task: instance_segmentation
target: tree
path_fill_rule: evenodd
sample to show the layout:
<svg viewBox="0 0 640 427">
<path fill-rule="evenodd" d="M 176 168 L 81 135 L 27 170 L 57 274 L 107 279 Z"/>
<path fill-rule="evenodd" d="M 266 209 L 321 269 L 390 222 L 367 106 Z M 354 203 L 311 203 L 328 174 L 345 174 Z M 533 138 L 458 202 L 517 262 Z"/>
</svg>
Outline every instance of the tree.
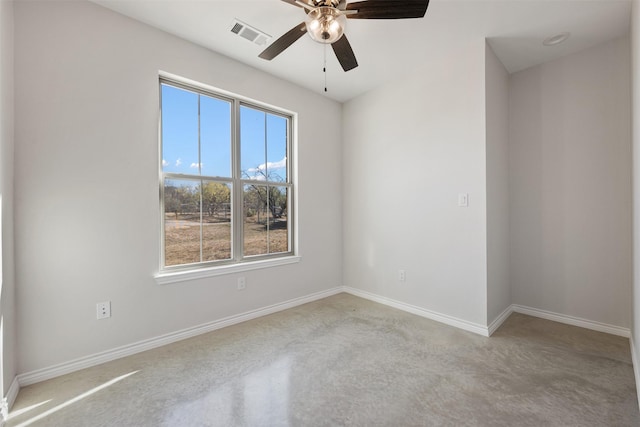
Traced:
<svg viewBox="0 0 640 427">
<path fill-rule="evenodd" d="M 286 187 L 282 187 L 266 184 L 251 184 L 248 191 L 245 189 L 245 207 L 249 207 L 255 210 L 259 214 L 260 210 L 264 210 L 268 208 L 273 219 L 279 218 L 286 212 L 287 206 L 287 196 Z M 284 182 L 283 178 L 273 170 L 265 171 L 264 168 L 257 167 L 252 169 L 254 176 L 249 175 L 246 171 L 242 171 L 243 177 L 261 182 Z"/>
<path fill-rule="evenodd" d="M 214 182 L 206 182 L 202 187 L 202 198 L 205 212 L 210 216 L 214 216 L 222 209 L 230 203 L 230 190 L 228 186 L 222 183 Z"/>
<path fill-rule="evenodd" d="M 253 184 L 247 186 L 244 195 L 245 210 L 249 216 L 255 212 L 258 216 L 258 222 L 260 222 L 259 216 L 260 212 L 269 210 L 274 221 L 286 213 L 287 205 L 287 198 L 286 189 L 277 186 Z"/>
<path fill-rule="evenodd" d="M 197 208 L 199 199 L 198 194 L 194 188 L 184 185 L 179 187 L 174 185 L 165 185 L 164 190 L 164 200 L 165 212 L 174 212 L 177 220 L 178 215 L 187 212 L 191 212 L 193 208 Z"/>
</svg>

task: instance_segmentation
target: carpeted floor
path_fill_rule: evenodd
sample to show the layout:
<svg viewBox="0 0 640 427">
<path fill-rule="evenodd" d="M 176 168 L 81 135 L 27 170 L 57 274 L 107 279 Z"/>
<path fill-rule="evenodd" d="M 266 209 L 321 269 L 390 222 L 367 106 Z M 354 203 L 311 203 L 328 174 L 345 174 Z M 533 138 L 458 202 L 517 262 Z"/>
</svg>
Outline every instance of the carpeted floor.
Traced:
<svg viewBox="0 0 640 427">
<path fill-rule="evenodd" d="M 326 299 L 23 388 L 13 408 L 7 426 L 429 426 L 640 426 L 640 419 L 628 339 L 609 335 L 514 313 L 491 338 L 486 338 L 346 294 L 341 294 Z"/>
</svg>

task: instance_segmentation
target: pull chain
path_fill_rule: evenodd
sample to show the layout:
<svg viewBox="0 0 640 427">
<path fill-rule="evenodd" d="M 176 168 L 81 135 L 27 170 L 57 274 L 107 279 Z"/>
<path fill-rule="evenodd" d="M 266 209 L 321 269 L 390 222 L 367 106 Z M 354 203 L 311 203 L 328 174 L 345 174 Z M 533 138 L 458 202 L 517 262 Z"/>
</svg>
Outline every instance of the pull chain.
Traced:
<svg viewBox="0 0 640 427">
<path fill-rule="evenodd" d="M 327 83 L 326 64 L 326 60 L 327 44 L 324 44 L 324 63 L 323 67 L 324 79 L 324 92 L 327 92 Z"/>
</svg>

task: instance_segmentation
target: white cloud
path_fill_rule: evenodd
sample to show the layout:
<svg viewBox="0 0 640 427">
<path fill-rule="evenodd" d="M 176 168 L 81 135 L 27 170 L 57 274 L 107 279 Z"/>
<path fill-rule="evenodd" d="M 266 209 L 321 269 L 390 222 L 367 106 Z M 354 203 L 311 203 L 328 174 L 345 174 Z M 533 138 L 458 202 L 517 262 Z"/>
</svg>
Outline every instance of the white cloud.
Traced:
<svg viewBox="0 0 640 427">
<path fill-rule="evenodd" d="M 179 157 L 176 161 L 176 167 L 180 166 L 182 163 L 181 159 Z"/>
<path fill-rule="evenodd" d="M 266 164 L 262 164 L 260 165 L 256 168 L 251 168 L 246 171 L 250 173 L 255 173 L 267 170 L 268 168 L 269 170 L 280 169 L 285 168 L 287 164 L 287 160 L 285 156 L 283 159 L 277 162 L 267 162 Z"/>
<path fill-rule="evenodd" d="M 261 174 L 256 174 L 258 175 L 250 175 L 248 178 L 252 180 L 261 181 L 265 181 L 266 179 L 265 175 Z"/>
<path fill-rule="evenodd" d="M 162 165 L 163 167 L 167 167 L 169 165 L 169 161 L 168 163 L 164 158 L 162 161 Z"/>
<path fill-rule="evenodd" d="M 194 168 L 195 169 L 204 167 L 203 163 L 191 163 L 190 168 Z"/>
</svg>

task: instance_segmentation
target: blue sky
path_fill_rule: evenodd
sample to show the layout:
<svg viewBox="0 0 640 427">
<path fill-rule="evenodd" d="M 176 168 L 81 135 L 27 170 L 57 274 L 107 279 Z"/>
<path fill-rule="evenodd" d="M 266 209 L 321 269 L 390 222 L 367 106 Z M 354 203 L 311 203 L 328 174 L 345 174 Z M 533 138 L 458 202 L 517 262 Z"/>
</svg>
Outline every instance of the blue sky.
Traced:
<svg viewBox="0 0 640 427">
<path fill-rule="evenodd" d="M 231 178 L 231 103 L 219 99 L 198 94 L 163 84 L 162 89 L 162 137 L 163 143 L 162 164 L 164 172 L 180 173 L 187 174 L 213 176 Z M 240 118 L 241 169 L 254 179 L 263 180 L 265 174 L 276 174 L 286 181 L 286 153 L 287 119 L 245 106 L 241 106 Z M 200 119 L 201 159 L 198 158 L 198 98 L 200 102 L 201 121 Z"/>
</svg>

